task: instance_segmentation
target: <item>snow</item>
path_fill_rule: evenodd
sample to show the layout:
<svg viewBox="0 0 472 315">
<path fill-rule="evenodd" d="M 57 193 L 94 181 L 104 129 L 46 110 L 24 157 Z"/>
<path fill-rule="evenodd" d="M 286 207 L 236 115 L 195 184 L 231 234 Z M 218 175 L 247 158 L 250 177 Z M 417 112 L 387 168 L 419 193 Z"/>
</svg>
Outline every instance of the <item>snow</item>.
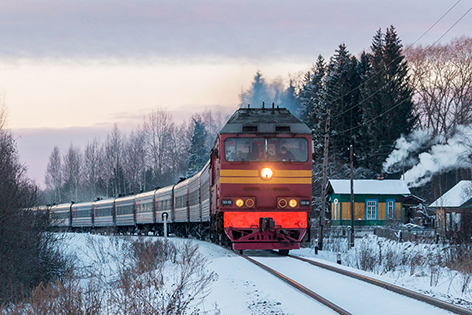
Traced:
<svg viewBox="0 0 472 315">
<path fill-rule="evenodd" d="M 201 314 L 317 314 L 336 314 L 332 310 L 306 296 L 233 252 L 210 243 L 195 240 L 191 240 L 208 260 L 207 269 L 215 272 L 218 276 L 216 281 L 212 283 L 210 293 L 198 308 Z M 381 309 L 383 314 L 409 314 L 414 313 L 443 314 L 448 313 L 430 306 L 395 294 L 389 291 L 336 274 L 287 257 L 276 256 L 266 251 L 245 251 L 251 258 L 261 261 L 328 299 L 331 299 L 354 314 L 369 314 L 368 310 L 380 310 L 375 305 Z M 118 261 L 125 261 L 123 254 L 123 246 L 127 242 L 126 238 L 86 234 L 65 234 L 62 242 L 65 253 L 76 256 L 78 269 L 82 271 L 84 287 L 92 270 L 98 270 L 105 281 L 113 281 L 117 279 Z M 420 270 L 411 276 L 398 273 L 388 273 L 380 275 L 344 266 L 340 267 L 419 292 L 425 292 L 430 295 L 462 301 L 467 297 L 460 294 L 458 279 L 454 274 L 450 279 L 441 279 L 436 287 L 429 287 L 430 279 Z M 326 264 L 341 265 L 335 264 L 337 252 L 320 251 L 318 255 L 310 248 L 290 251 L 292 254 L 322 261 Z M 180 244 L 189 240 L 170 237 L 169 241 Z M 342 254 L 343 264 L 350 259 L 350 252 Z M 417 247 L 417 250 L 426 251 L 427 246 Z M 372 238 L 365 242 L 373 242 Z"/>
<path fill-rule="evenodd" d="M 406 194 L 411 194 L 405 182 L 401 180 L 370 180 L 354 180 L 353 187 L 354 185 L 354 194 L 397 194 L 401 195 Z M 339 194 L 350 194 L 350 180 L 328 180 L 333 189 L 334 193 Z"/>
<path fill-rule="evenodd" d="M 439 198 L 430 205 L 430 207 L 460 207 L 472 198 L 471 191 L 472 193 L 472 181 L 468 180 L 463 180 L 458 183 L 452 188 Z"/>
</svg>

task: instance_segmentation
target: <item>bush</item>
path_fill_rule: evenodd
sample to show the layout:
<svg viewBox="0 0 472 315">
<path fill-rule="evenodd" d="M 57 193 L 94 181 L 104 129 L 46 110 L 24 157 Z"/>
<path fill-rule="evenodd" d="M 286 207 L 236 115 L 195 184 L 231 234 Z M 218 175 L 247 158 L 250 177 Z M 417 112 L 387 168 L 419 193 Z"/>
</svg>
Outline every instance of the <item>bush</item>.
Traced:
<svg viewBox="0 0 472 315">
<path fill-rule="evenodd" d="M 32 206 L 36 202 L 38 189 L 33 183 L 24 176 L 26 170 L 19 162 L 14 139 L 9 131 L 2 129 L 2 109 L 0 105 L 0 305 L 4 305 L 24 298 L 30 294 L 32 289 L 41 283 L 56 279 L 60 277 L 65 268 L 66 262 L 59 254 L 54 245 L 55 239 L 51 234 L 45 233 L 49 223 L 45 214 L 38 214 L 33 211 L 23 210 Z"/>
</svg>

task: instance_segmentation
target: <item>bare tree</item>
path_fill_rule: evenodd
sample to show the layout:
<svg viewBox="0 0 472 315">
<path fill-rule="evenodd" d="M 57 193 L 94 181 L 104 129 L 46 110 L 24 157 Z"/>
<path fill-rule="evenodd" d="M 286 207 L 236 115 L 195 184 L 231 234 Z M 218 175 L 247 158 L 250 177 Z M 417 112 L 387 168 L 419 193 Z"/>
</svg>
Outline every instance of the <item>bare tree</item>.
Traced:
<svg viewBox="0 0 472 315">
<path fill-rule="evenodd" d="M 118 128 L 117 124 L 115 124 L 112 133 L 108 135 L 105 144 L 104 144 L 102 165 L 103 165 L 101 177 L 106 181 L 107 191 L 108 196 L 117 196 L 120 194 L 124 194 L 124 186 L 123 159 L 122 155 L 123 149 L 124 137 Z"/>
<path fill-rule="evenodd" d="M 169 184 L 168 179 L 165 179 L 165 172 L 173 162 L 174 156 L 171 155 L 173 149 L 172 147 L 173 143 L 172 138 L 175 131 L 175 124 L 171 114 L 159 108 L 158 110 L 152 111 L 144 122 L 144 130 L 146 135 L 147 151 L 148 156 L 149 156 L 156 179 L 159 186 L 163 186 Z"/>
<path fill-rule="evenodd" d="M 63 158 L 63 168 L 64 190 L 65 196 L 68 200 L 77 202 L 82 200 L 82 196 L 79 195 L 80 183 L 80 176 L 81 174 L 80 170 L 81 166 L 82 155 L 79 147 L 75 147 L 71 144 L 67 152 Z"/>
<path fill-rule="evenodd" d="M 220 111 L 212 112 L 211 110 L 207 110 L 201 114 L 204 123 L 206 127 L 208 132 L 206 144 L 207 148 L 212 148 L 214 144 L 216 137 L 218 133 L 222 128 L 228 119 L 227 115 L 224 114 Z"/>
<path fill-rule="evenodd" d="M 52 202 L 57 204 L 62 202 L 62 186 L 63 182 L 62 173 L 62 165 L 60 152 L 59 147 L 55 146 L 49 158 L 45 180 L 46 188 L 52 192 Z"/>
<path fill-rule="evenodd" d="M 427 47 L 419 46 L 406 50 L 405 54 L 410 65 L 412 82 L 415 88 L 415 99 L 418 105 L 416 109 L 420 117 L 420 123 L 422 127 L 432 129 L 434 135 L 442 135 L 448 138 L 454 133 L 457 126 L 463 124 L 468 124 L 472 122 L 472 37 L 462 37 L 453 40 L 448 44 L 438 44 Z"/>
<path fill-rule="evenodd" d="M 128 190 L 131 192 L 147 191 L 145 176 L 146 166 L 145 134 L 143 129 L 139 128 L 132 131 L 124 145 L 124 168 L 127 181 L 129 185 Z"/>
<path fill-rule="evenodd" d="M 81 176 L 83 180 L 84 192 L 86 199 L 91 200 L 96 197 L 97 197 L 98 193 L 99 179 L 100 181 L 99 173 L 101 153 L 99 141 L 95 138 L 93 141 L 88 143 L 85 149 L 83 159 L 83 164 L 81 170 Z"/>
<path fill-rule="evenodd" d="M 53 249 L 52 242 L 54 241 L 46 230 L 48 222 L 45 214 L 38 214 L 34 211 L 24 210 L 33 206 L 37 203 L 37 196 L 38 188 L 25 176 L 26 168 L 20 163 L 15 140 L 11 133 L 6 127 L 6 111 L 3 103 L 0 99 L 0 305 L 4 306 L 11 302 L 22 298 L 29 293 L 32 288 L 42 282 L 54 278 L 58 271 L 57 263 L 62 255 Z"/>
</svg>

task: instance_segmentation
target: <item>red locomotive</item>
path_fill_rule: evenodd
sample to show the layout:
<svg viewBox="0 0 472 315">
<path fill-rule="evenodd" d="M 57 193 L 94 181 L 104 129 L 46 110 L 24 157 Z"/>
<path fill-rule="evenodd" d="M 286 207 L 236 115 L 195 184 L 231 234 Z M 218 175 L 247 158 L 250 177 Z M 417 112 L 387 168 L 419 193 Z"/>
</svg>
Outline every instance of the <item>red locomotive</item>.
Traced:
<svg viewBox="0 0 472 315">
<path fill-rule="evenodd" d="M 223 231 L 230 240 L 234 250 L 255 249 L 277 249 L 286 255 L 290 249 L 297 249 L 306 231 L 308 213 L 311 209 L 312 175 L 311 144 L 311 130 L 287 110 L 280 108 L 248 108 L 237 110 L 219 133 L 212 152 L 211 165 L 211 227 L 219 239 L 223 238 Z"/>
</svg>

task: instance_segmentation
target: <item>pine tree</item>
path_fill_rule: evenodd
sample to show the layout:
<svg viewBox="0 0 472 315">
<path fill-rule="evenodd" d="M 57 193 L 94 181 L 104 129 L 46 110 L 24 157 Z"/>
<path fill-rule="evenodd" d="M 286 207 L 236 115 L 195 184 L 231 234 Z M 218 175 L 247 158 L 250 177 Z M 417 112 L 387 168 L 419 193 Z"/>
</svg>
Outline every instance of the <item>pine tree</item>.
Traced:
<svg viewBox="0 0 472 315">
<path fill-rule="evenodd" d="M 300 115 L 299 110 L 300 106 L 299 99 L 296 94 L 296 90 L 292 79 L 291 81 L 290 79 L 288 88 L 284 90 L 279 98 L 280 100 L 280 105 L 290 110 L 292 113 L 300 118 Z"/>
<path fill-rule="evenodd" d="M 201 170 L 207 161 L 208 159 L 208 150 L 205 144 L 207 136 L 207 132 L 206 127 L 201 116 L 197 115 L 192 118 L 194 124 L 193 129 L 193 133 L 191 139 L 190 146 L 188 154 L 188 166 L 187 177 L 192 176 Z"/>
<path fill-rule="evenodd" d="M 241 102 L 240 106 L 244 106 L 250 103 L 254 107 L 260 107 L 264 101 L 266 105 L 272 102 L 274 100 L 269 95 L 269 88 L 264 79 L 261 72 L 257 71 L 253 81 L 251 87 L 247 92 L 243 92 L 240 96 Z"/>
<path fill-rule="evenodd" d="M 335 54 L 331 59 L 327 67 L 326 75 L 323 80 L 325 87 L 321 96 L 321 102 L 325 102 L 325 107 L 330 108 L 331 112 L 330 148 L 341 164 L 349 162 L 349 146 L 357 141 L 360 137 L 360 132 L 361 112 L 358 105 L 359 99 L 359 91 L 360 77 L 357 70 L 358 64 L 358 60 L 349 53 L 345 45 L 341 44 Z"/>
<path fill-rule="evenodd" d="M 314 136 L 317 134 L 326 118 L 325 115 L 327 109 L 323 107 L 324 103 L 321 102 L 320 96 L 323 89 L 323 79 L 325 75 L 325 69 L 326 67 L 324 58 L 320 55 L 319 56 L 316 63 L 312 69 L 306 74 L 304 83 L 299 95 L 299 112 L 300 118 L 314 131 Z"/>
<path fill-rule="evenodd" d="M 391 151 L 396 140 L 403 134 L 409 134 L 416 123 L 416 118 L 413 114 L 412 89 L 409 81 L 407 64 L 402 53 L 402 45 L 392 25 L 384 35 L 379 28 L 373 39 L 370 56 L 370 67 L 363 79 L 362 97 L 363 121 L 366 141 L 364 149 L 366 153 L 363 157 L 362 165 L 376 172 L 381 172 L 383 162 Z"/>
</svg>

